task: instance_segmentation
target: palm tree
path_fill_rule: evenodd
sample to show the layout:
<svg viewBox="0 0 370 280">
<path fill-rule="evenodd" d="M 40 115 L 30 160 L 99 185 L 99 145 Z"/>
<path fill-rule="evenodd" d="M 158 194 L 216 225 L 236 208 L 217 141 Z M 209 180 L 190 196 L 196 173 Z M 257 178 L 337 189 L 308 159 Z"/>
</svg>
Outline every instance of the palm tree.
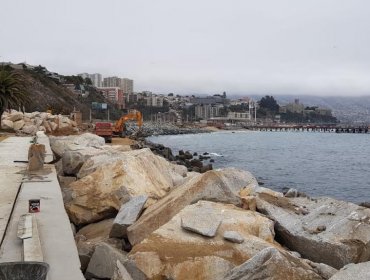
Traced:
<svg viewBox="0 0 370 280">
<path fill-rule="evenodd" d="M 0 71 L 0 129 L 1 127 L 1 117 L 6 109 L 10 109 L 11 107 L 16 108 L 25 104 L 29 99 L 25 91 L 21 77 L 19 74 L 3 67 Z"/>
</svg>

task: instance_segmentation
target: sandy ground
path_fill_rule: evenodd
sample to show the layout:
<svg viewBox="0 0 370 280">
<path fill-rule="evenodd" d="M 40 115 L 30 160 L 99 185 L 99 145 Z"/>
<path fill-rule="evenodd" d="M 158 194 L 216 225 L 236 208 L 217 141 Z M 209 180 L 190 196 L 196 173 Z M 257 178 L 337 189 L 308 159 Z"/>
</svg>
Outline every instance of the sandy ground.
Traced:
<svg viewBox="0 0 370 280">
<path fill-rule="evenodd" d="M 204 130 L 213 131 L 220 131 L 220 129 L 216 127 L 212 126 L 207 126 L 203 128 Z"/>
<path fill-rule="evenodd" d="M 128 138 L 113 137 L 112 140 L 112 145 L 131 145 L 136 143 L 136 141 Z"/>
</svg>

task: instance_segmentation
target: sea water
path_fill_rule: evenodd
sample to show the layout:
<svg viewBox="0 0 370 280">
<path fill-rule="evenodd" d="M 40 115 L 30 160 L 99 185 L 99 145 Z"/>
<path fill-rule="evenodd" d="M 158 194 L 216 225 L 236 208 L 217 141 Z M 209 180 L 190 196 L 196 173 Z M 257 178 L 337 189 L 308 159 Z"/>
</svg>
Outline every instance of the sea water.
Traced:
<svg viewBox="0 0 370 280">
<path fill-rule="evenodd" d="M 313 197 L 322 196 L 328 196 L 347 201 L 357 202 L 370 201 L 370 134 L 343 134 L 316 132 L 280 132 L 223 131 L 214 133 L 162 136 L 154 136 L 147 139 L 153 142 L 163 144 L 171 148 L 175 155 L 180 149 L 200 153 L 208 152 L 215 161 L 213 164 L 214 168 L 234 167 L 250 171 L 265 186 L 280 191 L 286 188 L 295 188 Z"/>
</svg>

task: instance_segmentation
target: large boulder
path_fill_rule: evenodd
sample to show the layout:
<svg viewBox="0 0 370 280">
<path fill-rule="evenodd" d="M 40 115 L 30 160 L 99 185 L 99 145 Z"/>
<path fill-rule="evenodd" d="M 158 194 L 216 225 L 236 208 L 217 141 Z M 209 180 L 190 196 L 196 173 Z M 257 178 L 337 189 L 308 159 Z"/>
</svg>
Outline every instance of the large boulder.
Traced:
<svg viewBox="0 0 370 280">
<path fill-rule="evenodd" d="M 366 280 L 370 279 L 370 262 L 363 262 L 365 263 L 353 264 L 349 264 L 344 267 L 330 278 L 330 280 Z"/>
<path fill-rule="evenodd" d="M 111 280 L 146 280 L 148 279 L 143 272 L 136 267 L 135 263 L 129 260 L 127 260 L 122 263 L 118 260 L 117 259 L 116 267 L 113 276 Z"/>
<path fill-rule="evenodd" d="M 22 132 L 26 134 L 33 135 L 35 135 L 36 134 L 38 130 L 36 125 L 30 124 L 25 124 L 22 128 Z"/>
<path fill-rule="evenodd" d="M 171 189 L 175 187 L 176 178 L 180 175 L 171 169 L 171 164 L 163 158 L 155 155 L 148 149 L 143 149 L 123 153 L 119 158 L 99 165 L 95 171 L 70 185 L 73 200 L 65 206 L 72 221 L 78 225 L 85 224 L 115 216 L 122 204 L 130 200 L 132 196 L 143 195 L 148 195 L 147 207 L 152 204 L 167 194 Z"/>
<path fill-rule="evenodd" d="M 115 270 L 117 261 L 123 262 L 127 259 L 126 255 L 127 253 L 117 249 L 108 244 L 104 243 L 101 243 L 96 247 L 86 271 L 85 275 L 87 279 L 95 278 L 104 279 L 108 279 L 112 278 Z"/>
<path fill-rule="evenodd" d="M 15 121 L 13 125 L 14 130 L 17 131 L 22 129 L 25 124 L 26 123 L 22 120 L 17 120 L 19 121 Z"/>
<path fill-rule="evenodd" d="M 78 173 L 83 164 L 91 157 L 95 155 L 104 154 L 108 157 L 112 157 L 112 155 L 107 153 L 105 150 L 99 148 L 91 147 L 84 147 L 82 148 L 67 150 L 63 153 L 62 158 L 63 170 L 64 174 L 68 175 L 72 175 L 76 176 Z"/>
<path fill-rule="evenodd" d="M 262 250 L 253 257 L 241 265 L 233 269 L 225 275 L 224 280 L 258 280 L 262 279 L 277 280 L 321 280 L 325 279 L 312 269 L 313 268 L 300 259 L 293 256 L 287 252 L 280 251 L 275 248 L 270 247 Z"/>
<path fill-rule="evenodd" d="M 13 122 L 15 122 L 23 119 L 23 113 L 21 112 L 16 111 L 12 111 L 7 117 L 7 119 Z"/>
<path fill-rule="evenodd" d="M 141 213 L 146 202 L 148 198 L 146 195 L 142 195 L 131 198 L 130 201 L 122 205 L 115 219 L 114 220 L 112 228 L 110 233 L 110 237 L 114 237 L 119 238 L 127 237 L 127 228 L 135 222 L 138 218 Z"/>
<path fill-rule="evenodd" d="M 241 209 L 233 205 L 204 201 L 198 201 L 197 203 L 185 207 L 167 223 L 163 225 L 140 243 L 134 246 L 128 257 L 133 261 L 140 270 L 144 272 L 149 279 L 224 279 L 224 275 L 232 268 L 243 263 L 265 248 L 272 247 L 281 248 L 274 240 L 273 222 L 259 213 Z M 202 212 L 217 216 L 221 221 L 215 236 L 211 238 L 183 229 L 181 220 L 185 217 L 190 217 Z M 223 237 L 225 231 L 234 231 L 239 233 L 246 241 L 240 244 L 227 241 Z"/>
<path fill-rule="evenodd" d="M 90 261 L 91 257 L 94 252 L 96 246 L 101 243 L 104 242 L 110 243 L 111 245 L 114 244 L 114 247 L 122 248 L 122 244 L 118 244 L 115 240 L 109 238 L 109 233 L 111 229 L 113 223 L 113 219 L 109 219 L 88 225 L 80 229 L 77 233 L 75 237 L 77 247 L 81 264 L 81 270 L 85 271 Z"/>
<path fill-rule="evenodd" d="M 1 121 L 1 128 L 5 130 L 12 130 L 14 129 L 14 125 L 13 121 L 5 119 Z"/>
<path fill-rule="evenodd" d="M 85 133 L 77 136 L 72 135 L 70 136 L 63 136 L 57 137 L 53 136 L 49 136 L 51 148 L 56 155 L 62 157 L 63 153 L 67 150 L 77 150 L 82 149 L 85 147 L 100 147 L 105 145 L 105 140 L 101 137 L 94 134 L 89 133 Z"/>
<path fill-rule="evenodd" d="M 183 208 L 188 205 L 196 202 L 200 200 L 208 200 L 234 204 L 235 205 L 241 205 L 241 200 L 238 194 L 241 189 L 249 185 L 254 186 L 258 184 L 256 180 L 252 174 L 248 172 L 232 168 L 216 170 L 209 171 L 203 174 L 194 177 L 182 185 L 173 190 L 165 197 L 155 204 L 149 207 L 139 219 L 136 223 L 128 228 L 128 238 L 132 244 L 137 244 L 147 237 L 151 233 L 170 220 Z"/>
<path fill-rule="evenodd" d="M 365 208 L 351 203 L 340 201 L 330 198 L 323 198 L 313 199 L 300 197 L 294 198 L 278 197 L 267 194 L 259 194 L 257 198 L 257 208 L 263 213 L 276 222 L 275 229 L 279 238 L 283 244 L 292 250 L 299 252 L 302 256 L 315 262 L 324 263 L 336 268 L 340 268 L 349 263 L 356 263 L 370 260 L 370 209 Z"/>
</svg>

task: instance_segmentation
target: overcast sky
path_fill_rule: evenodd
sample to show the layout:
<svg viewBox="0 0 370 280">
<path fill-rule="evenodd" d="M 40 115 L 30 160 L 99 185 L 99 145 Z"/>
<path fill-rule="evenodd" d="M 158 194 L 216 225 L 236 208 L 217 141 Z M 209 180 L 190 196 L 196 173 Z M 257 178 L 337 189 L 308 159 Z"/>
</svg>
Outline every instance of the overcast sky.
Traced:
<svg viewBox="0 0 370 280">
<path fill-rule="evenodd" d="M 98 72 L 106 76 L 114 75 L 135 79 L 135 91 L 144 90 L 167 93 L 220 93 L 224 91 L 231 94 L 263 94 L 370 95 L 370 0 L 364 0 L 163 0 L 62 0 L 22 0 L 0 0 L 0 61 L 24 62 L 45 66 L 50 70 L 63 74 L 92 73 Z"/>
</svg>

